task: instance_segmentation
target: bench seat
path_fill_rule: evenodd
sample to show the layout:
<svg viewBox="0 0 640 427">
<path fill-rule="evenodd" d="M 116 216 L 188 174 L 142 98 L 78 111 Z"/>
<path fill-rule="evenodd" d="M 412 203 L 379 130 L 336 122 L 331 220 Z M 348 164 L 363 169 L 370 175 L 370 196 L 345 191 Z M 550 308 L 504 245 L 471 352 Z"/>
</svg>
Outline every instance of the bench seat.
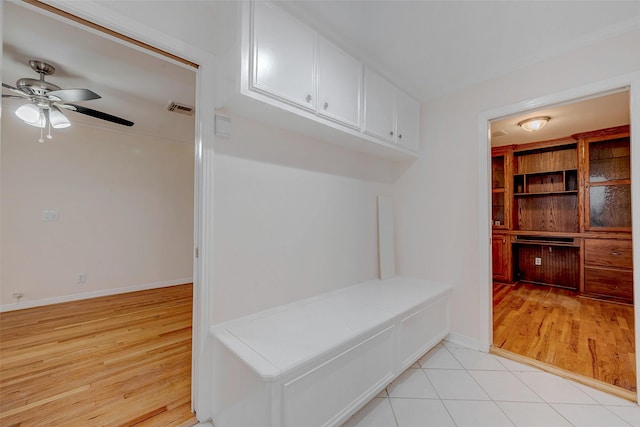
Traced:
<svg viewBox="0 0 640 427">
<path fill-rule="evenodd" d="M 211 329 L 214 348 L 213 420 L 218 427 L 307 427 L 340 425 L 402 372 L 449 333 L 449 303 L 450 287 L 439 283 L 404 277 L 394 277 L 386 280 L 373 280 L 217 325 Z"/>
</svg>

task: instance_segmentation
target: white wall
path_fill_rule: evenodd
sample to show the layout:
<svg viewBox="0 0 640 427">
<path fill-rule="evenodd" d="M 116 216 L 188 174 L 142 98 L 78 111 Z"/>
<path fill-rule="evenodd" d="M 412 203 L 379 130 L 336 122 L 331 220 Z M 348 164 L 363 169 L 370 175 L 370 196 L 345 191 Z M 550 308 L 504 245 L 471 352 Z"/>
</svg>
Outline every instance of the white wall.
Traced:
<svg viewBox="0 0 640 427">
<path fill-rule="evenodd" d="M 378 277 L 377 245 L 377 194 L 391 194 L 394 170 L 391 162 L 349 151 L 334 145 L 238 116 L 232 116 L 232 138 L 216 140 L 214 225 L 215 233 L 215 285 L 213 289 L 213 318 L 215 323 Z"/>
<path fill-rule="evenodd" d="M 487 267 L 480 264 L 479 217 L 480 197 L 488 198 L 490 194 L 478 194 L 479 158 L 479 117 L 485 112 L 579 87 L 640 70 L 640 31 L 635 31 L 618 37 L 602 41 L 494 80 L 450 95 L 424 105 L 422 111 L 422 156 L 398 181 L 394 195 L 396 203 L 396 230 L 397 270 L 402 274 L 437 280 L 454 285 L 452 312 L 452 331 L 469 344 L 479 345 L 488 325 L 483 320 L 482 310 L 489 310 L 478 302 L 488 300 L 482 293 L 486 291 L 484 271 Z"/>
<path fill-rule="evenodd" d="M 54 140 L 38 143 L 39 129 L 25 125 L 7 109 L 2 118 L 1 152 L 2 236 L 2 266 L 0 307 L 7 309 L 189 281 L 192 276 L 193 230 L 193 145 L 135 135 L 75 123 L 72 127 L 53 131 Z M 43 209 L 56 209 L 59 214 L 59 222 L 42 222 Z M 76 275 L 81 272 L 86 274 L 86 284 L 76 284 Z M 19 306 L 11 295 L 16 292 L 25 293 Z"/>
</svg>

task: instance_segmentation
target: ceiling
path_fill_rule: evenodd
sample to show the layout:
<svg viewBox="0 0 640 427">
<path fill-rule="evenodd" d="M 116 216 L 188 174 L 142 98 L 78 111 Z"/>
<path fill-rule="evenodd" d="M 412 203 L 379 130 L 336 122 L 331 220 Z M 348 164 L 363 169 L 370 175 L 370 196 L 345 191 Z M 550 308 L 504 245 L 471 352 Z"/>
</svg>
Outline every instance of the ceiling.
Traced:
<svg viewBox="0 0 640 427">
<path fill-rule="evenodd" d="M 492 121 L 490 127 L 492 147 L 499 146 L 549 140 L 567 137 L 575 133 L 583 132 L 630 124 L 630 99 L 628 89 L 616 92 L 560 105 L 556 105 L 522 113 L 497 120 Z M 551 118 L 545 127 L 537 131 L 531 132 L 524 131 L 517 124 L 526 119 L 539 116 L 546 116 Z"/>
<path fill-rule="evenodd" d="M 541 1 L 537 0 L 521 1 L 337 1 L 325 0 L 321 1 L 281 1 L 283 6 L 315 27 L 338 43 L 348 48 L 417 98 L 424 101 L 506 74 L 520 68 L 608 36 L 612 36 L 633 28 L 640 29 L 640 1 Z"/>
<path fill-rule="evenodd" d="M 640 0 L 630 1 L 420 1 L 385 0 L 377 1 L 351 1 L 311 0 L 279 2 L 282 6 L 385 75 L 418 99 L 424 102 L 484 81 L 496 78 L 520 68 L 590 43 L 628 31 L 640 29 Z M 78 27 L 9 2 L 4 2 L 4 45 L 3 80 L 12 85 L 20 77 L 37 77 L 27 64 L 28 59 L 36 58 L 46 60 L 57 67 L 56 73 L 46 79 L 64 88 L 86 87 L 102 95 L 102 99 L 86 102 L 85 106 L 129 119 L 136 123 L 130 131 L 181 141 L 193 142 L 193 118 L 165 111 L 170 100 L 195 105 L 195 73 L 191 70 L 97 35 Z M 144 23 L 149 27 L 216 55 L 223 55 L 233 46 L 237 35 L 238 2 L 218 0 L 152 0 L 144 1 L 100 0 L 97 4 L 110 11 Z M 98 126 L 117 126 L 75 113 L 69 112 L 70 120 Z M 17 106 L 17 102 L 2 100 L 8 109 Z"/>
</svg>

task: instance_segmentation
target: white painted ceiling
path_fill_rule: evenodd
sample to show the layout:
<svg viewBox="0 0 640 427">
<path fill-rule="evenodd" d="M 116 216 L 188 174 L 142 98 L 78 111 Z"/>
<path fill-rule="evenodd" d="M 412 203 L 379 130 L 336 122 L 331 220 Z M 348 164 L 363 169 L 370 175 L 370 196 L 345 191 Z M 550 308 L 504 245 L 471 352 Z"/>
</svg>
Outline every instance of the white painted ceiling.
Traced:
<svg viewBox="0 0 640 427">
<path fill-rule="evenodd" d="M 316 28 L 323 34 L 381 72 L 419 100 L 426 101 L 505 74 L 517 69 L 607 37 L 640 28 L 640 1 L 404 1 L 400 0 L 352 1 L 311 0 L 278 2 L 286 9 Z M 59 69 L 47 79 L 63 87 L 86 87 L 102 95 L 103 99 L 86 102 L 85 106 L 127 118 L 137 123 L 131 131 L 153 134 L 172 139 L 193 141 L 193 122 L 163 110 L 170 99 L 194 105 L 194 72 L 111 41 L 9 2 L 4 2 L 4 47 L 3 80 L 12 85 L 19 77 L 36 77 L 27 64 L 28 59 L 37 58 L 49 61 Z M 237 1 L 171 0 L 124 1 L 99 0 L 100 7 L 144 23 L 149 27 L 216 55 L 222 55 L 233 45 L 237 32 Z M 96 120 L 69 112 L 70 120 Z"/>
<path fill-rule="evenodd" d="M 640 1 L 448 1 L 327 1 L 280 1 L 284 7 L 313 25 L 345 47 L 349 47 L 363 59 L 397 82 L 402 87 L 423 101 L 506 74 L 522 67 L 605 37 L 635 28 L 640 28 Z"/>
</svg>

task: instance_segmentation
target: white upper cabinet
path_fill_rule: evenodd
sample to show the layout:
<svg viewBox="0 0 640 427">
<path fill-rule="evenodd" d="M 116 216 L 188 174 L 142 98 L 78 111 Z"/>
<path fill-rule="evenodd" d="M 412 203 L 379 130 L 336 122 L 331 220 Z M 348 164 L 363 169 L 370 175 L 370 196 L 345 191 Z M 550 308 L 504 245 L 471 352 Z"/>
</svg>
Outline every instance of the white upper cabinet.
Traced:
<svg viewBox="0 0 640 427">
<path fill-rule="evenodd" d="M 226 59 L 219 60 L 218 83 L 218 108 L 224 107 L 324 140 L 356 150 L 395 160 L 416 158 L 418 151 L 418 104 L 386 79 L 364 66 L 362 62 L 326 39 L 310 26 L 297 19 L 278 5 L 268 1 L 240 2 L 241 27 L 239 49 L 231 48 Z"/>
<path fill-rule="evenodd" d="M 395 142 L 394 109 L 394 95 L 395 89 L 393 85 L 379 75 L 368 68 L 365 68 L 364 87 L 364 132 L 389 142 Z"/>
<path fill-rule="evenodd" d="M 419 152 L 419 124 L 420 106 L 418 102 L 403 92 L 397 90 L 395 94 L 396 114 L 396 143 L 401 146 L 415 152 Z"/>
<path fill-rule="evenodd" d="M 361 128 L 361 118 L 360 109 L 362 93 L 363 65 L 354 58 L 323 38 L 318 36 L 317 43 L 317 63 L 318 101 L 317 110 L 319 115 L 326 117 L 357 129 Z"/>
<path fill-rule="evenodd" d="M 270 2 L 259 1 L 253 3 L 252 71 L 251 87 L 256 90 L 263 91 L 271 95 L 304 108 L 312 110 L 316 110 L 315 87 L 316 32 Z"/>
<path fill-rule="evenodd" d="M 372 70 L 365 68 L 364 125 L 364 132 L 400 146 L 413 152 L 419 152 L 419 103 Z"/>
</svg>

